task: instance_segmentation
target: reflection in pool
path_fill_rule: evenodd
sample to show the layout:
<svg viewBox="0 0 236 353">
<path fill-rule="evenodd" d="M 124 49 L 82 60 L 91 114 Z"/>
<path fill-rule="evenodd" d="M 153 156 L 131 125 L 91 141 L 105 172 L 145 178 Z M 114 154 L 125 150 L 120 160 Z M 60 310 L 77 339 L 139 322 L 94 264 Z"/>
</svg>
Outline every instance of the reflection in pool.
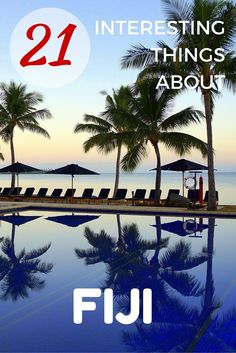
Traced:
<svg viewBox="0 0 236 353">
<path fill-rule="evenodd" d="M 204 219 L 188 220 L 180 218 L 144 216 L 106 215 L 101 216 L 73 215 L 72 226 L 66 227 L 61 222 L 47 222 L 47 217 L 68 220 L 68 215 L 49 212 L 42 217 L 34 211 L 20 214 L 26 219 L 21 218 L 9 223 L 1 222 L 0 287 L 0 352 L 125 352 L 236 352 L 235 255 L 235 220 Z M 140 316 L 134 325 L 125 326 L 115 322 L 111 325 L 104 325 L 103 320 L 103 298 L 96 299 L 97 309 L 93 312 L 84 312 L 84 321 L 82 325 L 73 325 L 72 300 L 73 288 L 112 288 L 115 295 L 114 299 L 115 311 L 128 314 L 130 310 L 130 289 L 135 288 L 141 289 L 151 288 L 153 295 L 153 314 L 152 323 L 148 325 L 142 323 L 142 301 L 140 300 Z"/>
<path fill-rule="evenodd" d="M 39 217 L 33 217 L 15 216 L 5 217 L 6 222 L 12 223 L 11 238 L 5 237 L 0 238 L 0 288 L 1 298 L 5 300 L 10 299 L 14 301 L 18 300 L 20 297 L 25 298 L 29 296 L 29 291 L 42 289 L 44 287 L 45 281 L 40 278 L 37 274 L 47 274 L 53 269 L 53 264 L 42 262 L 41 257 L 44 254 L 50 249 L 51 243 L 44 246 L 27 252 L 23 248 L 16 254 L 15 245 L 15 241 L 16 225 L 20 225 Z"/>
</svg>

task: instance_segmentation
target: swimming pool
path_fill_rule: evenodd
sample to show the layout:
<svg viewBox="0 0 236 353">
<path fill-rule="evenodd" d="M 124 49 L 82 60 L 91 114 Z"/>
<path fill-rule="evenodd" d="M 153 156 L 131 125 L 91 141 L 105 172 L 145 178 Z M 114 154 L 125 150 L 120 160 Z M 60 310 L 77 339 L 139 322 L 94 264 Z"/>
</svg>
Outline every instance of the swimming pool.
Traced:
<svg viewBox="0 0 236 353">
<path fill-rule="evenodd" d="M 124 352 L 128 351 L 135 352 L 236 352 L 236 312 L 235 237 L 236 219 L 197 218 L 121 215 L 82 214 L 61 212 L 27 211 L 13 217 L 1 216 L 0 237 L 0 352 Z M 80 326 L 73 323 L 73 292 L 74 288 L 112 288 L 114 293 L 114 313 L 121 312 L 128 314 L 130 309 L 130 290 L 135 287 L 141 291 L 146 288 L 152 289 L 152 323 L 143 325 L 142 309 L 136 323 L 124 326 L 116 321 L 109 325 L 104 323 L 104 312 L 103 296 L 90 300 L 96 302 L 96 311 L 83 312 L 83 322 Z M 140 298 L 140 309 L 143 304 Z"/>
</svg>

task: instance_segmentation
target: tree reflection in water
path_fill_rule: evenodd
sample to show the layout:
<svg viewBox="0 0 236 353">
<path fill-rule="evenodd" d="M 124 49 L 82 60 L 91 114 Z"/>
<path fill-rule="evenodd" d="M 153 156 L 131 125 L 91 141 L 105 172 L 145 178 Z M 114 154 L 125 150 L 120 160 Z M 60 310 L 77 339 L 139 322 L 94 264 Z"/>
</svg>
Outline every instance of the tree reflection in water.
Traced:
<svg viewBox="0 0 236 353">
<path fill-rule="evenodd" d="M 14 302 L 20 298 L 25 298 L 29 296 L 29 290 L 38 290 L 43 288 L 45 283 L 37 274 L 47 274 L 53 269 L 53 264 L 42 262 L 39 258 L 49 250 L 51 244 L 45 245 L 44 247 L 26 252 L 24 248 L 18 253 L 16 255 L 15 244 L 15 225 L 12 223 L 12 228 L 11 239 L 7 238 L 1 238 L 1 246 L 0 246 L 2 253 L 0 256 L 0 289 L 2 293 L 1 298 L 6 299 L 11 298 Z"/>
<path fill-rule="evenodd" d="M 193 255 L 191 249 L 191 243 L 184 241 L 179 241 L 173 246 L 168 246 L 169 238 L 161 238 L 161 222 L 160 217 L 156 217 L 156 241 L 143 240 L 135 224 L 121 226 L 119 217 L 118 221 L 118 241 L 104 231 L 96 233 L 87 227 L 84 234 L 92 248 L 87 250 L 75 249 L 77 256 L 84 259 L 87 265 L 103 262 L 107 265 L 107 273 L 104 288 L 109 287 L 113 289 L 118 304 L 122 312 L 129 313 L 130 307 L 130 289 L 135 288 L 151 288 L 153 293 L 153 321 L 151 325 L 142 325 L 142 314 L 136 325 L 136 329 L 133 333 L 123 332 L 123 339 L 130 351 L 141 352 L 167 352 L 174 351 L 178 352 L 205 351 L 233 351 L 236 347 L 236 340 L 229 340 L 229 335 L 222 335 L 221 329 L 231 321 L 236 321 L 236 311 L 234 310 L 224 318 L 220 320 L 217 315 L 220 304 L 214 297 L 213 262 L 215 220 L 211 217 L 208 222 L 208 238 L 207 245 L 199 254 Z M 206 275 L 205 286 L 190 273 L 190 270 L 197 267 L 206 262 Z M 186 304 L 185 297 L 198 297 L 203 301 L 200 309 L 194 305 Z M 140 305 L 140 314 L 142 311 L 142 299 Z"/>
<path fill-rule="evenodd" d="M 123 333 L 123 339 L 130 351 L 155 352 L 171 352 L 230 352 L 234 352 L 236 348 L 235 326 L 236 320 L 236 310 L 234 309 L 222 317 L 218 316 L 218 311 L 221 305 L 214 296 L 213 262 L 215 218 L 209 218 L 208 225 L 209 223 L 207 246 L 204 251 L 207 256 L 207 265 L 205 287 L 202 296 L 202 309 L 190 308 L 177 302 L 176 298 L 171 302 L 166 305 L 167 297 L 163 297 L 160 303 L 161 309 L 159 313 L 155 316 L 152 324 L 148 326 L 138 323 L 136 326 L 136 331 L 132 333 Z"/>
</svg>

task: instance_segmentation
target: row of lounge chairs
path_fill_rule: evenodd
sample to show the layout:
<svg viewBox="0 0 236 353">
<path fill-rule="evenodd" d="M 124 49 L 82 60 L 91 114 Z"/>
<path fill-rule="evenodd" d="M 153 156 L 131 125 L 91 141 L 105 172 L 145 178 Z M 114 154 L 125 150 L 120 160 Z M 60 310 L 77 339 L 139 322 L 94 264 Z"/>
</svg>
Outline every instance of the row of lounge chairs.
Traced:
<svg viewBox="0 0 236 353">
<path fill-rule="evenodd" d="M 26 188 L 25 192 L 21 193 L 22 189 L 21 187 L 7 188 L 0 188 L 0 200 L 25 201 L 41 200 L 50 201 L 68 201 L 72 199 L 75 202 L 81 202 L 86 201 L 90 203 L 98 201 L 111 203 L 116 201 L 120 201 L 124 200 L 128 204 L 134 204 L 138 202 L 142 202 L 145 204 L 153 203 L 156 197 L 156 190 L 152 189 L 146 198 L 147 189 L 138 189 L 134 192 L 132 192 L 132 197 L 127 199 L 127 189 L 118 189 L 115 196 L 109 199 L 110 189 L 108 188 L 102 188 L 97 196 L 93 196 L 94 188 L 85 188 L 81 196 L 79 197 L 74 197 L 76 189 L 67 189 L 64 195 L 62 195 L 63 189 L 58 188 L 54 189 L 50 195 L 47 195 L 48 191 L 48 188 L 40 188 L 37 194 L 34 194 L 36 188 L 32 187 Z M 199 201 L 199 190 L 189 190 L 187 197 L 193 202 Z M 170 189 L 167 196 L 167 201 L 171 194 L 179 195 L 180 191 L 179 189 Z M 204 201 L 207 202 L 208 200 L 208 190 L 205 195 Z M 218 200 L 218 191 L 217 193 L 217 202 Z M 162 192 L 160 191 L 160 197 Z"/>
<path fill-rule="evenodd" d="M 63 189 L 55 188 L 49 196 L 48 193 L 48 188 L 40 188 L 38 193 L 34 194 L 35 188 L 31 187 L 27 188 L 24 193 L 21 193 L 22 189 L 21 187 L 17 187 L 11 188 L 7 187 L 3 189 L 3 191 L 0 187 L 0 200 L 10 200 L 14 201 L 37 200 L 64 200 L 72 198 L 77 201 L 89 200 L 87 201 L 105 200 L 109 203 L 113 201 L 123 200 L 132 201 L 143 200 L 145 199 L 146 191 L 145 189 L 137 189 L 132 198 L 126 199 L 127 189 L 118 189 L 116 194 L 113 198 L 109 198 L 110 188 L 102 188 L 97 196 L 93 196 L 94 188 L 85 188 L 81 196 L 79 197 L 74 197 L 76 189 L 67 189 L 64 195 L 62 195 Z M 154 200 L 156 192 L 155 190 L 151 190 L 149 196 L 147 200 Z"/>
<path fill-rule="evenodd" d="M 11 188 L 7 187 L 2 190 L 2 188 L 0 188 L 0 200 L 5 199 L 20 200 L 32 198 L 33 199 L 51 198 L 54 199 L 59 198 L 64 199 L 69 198 L 74 196 L 76 190 L 74 189 L 67 189 L 64 195 L 62 196 L 61 197 L 63 190 L 58 188 L 54 189 L 51 195 L 47 195 L 48 191 L 48 188 L 40 188 L 37 194 L 34 194 L 36 188 L 32 187 L 28 187 L 22 195 L 21 193 L 22 189 L 21 187 L 17 187 Z"/>
</svg>

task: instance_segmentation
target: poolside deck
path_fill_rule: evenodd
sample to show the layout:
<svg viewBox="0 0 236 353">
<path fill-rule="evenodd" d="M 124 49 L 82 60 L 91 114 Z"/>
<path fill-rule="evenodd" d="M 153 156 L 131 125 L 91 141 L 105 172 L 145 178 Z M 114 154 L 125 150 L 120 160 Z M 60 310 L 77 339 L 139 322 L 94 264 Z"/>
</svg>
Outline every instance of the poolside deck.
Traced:
<svg viewBox="0 0 236 353">
<path fill-rule="evenodd" d="M 170 215 L 198 216 L 228 218 L 236 218 L 236 206 L 219 206 L 217 211 L 208 211 L 205 209 L 191 210 L 183 208 L 165 207 L 143 206 L 132 206 L 121 204 L 109 204 L 111 205 L 103 204 L 74 204 L 38 202 L 0 202 L 0 214 L 4 213 L 20 212 L 30 210 L 41 210 L 64 211 L 70 211 L 72 210 L 83 213 L 113 213 L 126 214 L 149 215 Z"/>
</svg>

